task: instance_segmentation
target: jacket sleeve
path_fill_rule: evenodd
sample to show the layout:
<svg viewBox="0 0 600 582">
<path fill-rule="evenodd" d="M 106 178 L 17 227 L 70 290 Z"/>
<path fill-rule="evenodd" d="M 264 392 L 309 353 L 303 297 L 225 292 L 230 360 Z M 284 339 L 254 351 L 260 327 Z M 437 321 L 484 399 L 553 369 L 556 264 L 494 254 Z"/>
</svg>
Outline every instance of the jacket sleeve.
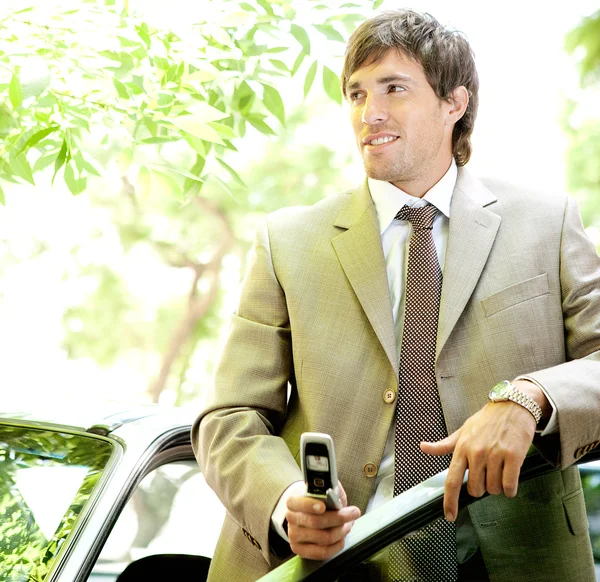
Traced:
<svg viewBox="0 0 600 582">
<path fill-rule="evenodd" d="M 560 248 L 560 277 L 566 353 L 566 362 L 528 375 L 541 384 L 553 400 L 558 416 L 558 434 L 535 438 L 534 444 L 549 460 L 562 468 L 568 467 L 591 448 L 600 444 L 600 423 L 598 417 L 600 410 L 600 260 L 592 243 L 585 233 L 576 203 L 569 198 L 565 209 Z"/>
<path fill-rule="evenodd" d="M 267 223 L 258 233 L 245 279 L 237 312 L 233 315 L 228 337 L 216 370 L 212 390 L 192 429 L 192 443 L 207 482 L 215 491 L 231 516 L 244 531 L 244 535 L 270 564 L 271 557 L 269 546 L 270 518 L 280 496 L 291 483 L 304 478 L 285 441 L 278 436 L 286 417 L 289 382 L 293 383 L 292 339 L 284 291 L 277 280 L 270 249 Z"/>
</svg>

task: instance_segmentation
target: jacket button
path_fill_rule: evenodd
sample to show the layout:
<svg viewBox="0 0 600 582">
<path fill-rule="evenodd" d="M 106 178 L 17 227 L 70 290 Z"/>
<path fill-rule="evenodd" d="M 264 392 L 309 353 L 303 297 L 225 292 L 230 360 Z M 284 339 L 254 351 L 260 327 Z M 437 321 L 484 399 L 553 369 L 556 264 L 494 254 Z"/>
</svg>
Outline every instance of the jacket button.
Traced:
<svg viewBox="0 0 600 582">
<path fill-rule="evenodd" d="M 367 478 L 372 478 L 376 476 L 378 471 L 378 466 L 373 463 L 367 463 L 364 467 L 363 471 Z"/>
<path fill-rule="evenodd" d="M 394 402 L 396 398 L 396 391 L 395 391 L 391 389 L 388 389 L 383 392 L 383 401 L 389 404 Z"/>
</svg>

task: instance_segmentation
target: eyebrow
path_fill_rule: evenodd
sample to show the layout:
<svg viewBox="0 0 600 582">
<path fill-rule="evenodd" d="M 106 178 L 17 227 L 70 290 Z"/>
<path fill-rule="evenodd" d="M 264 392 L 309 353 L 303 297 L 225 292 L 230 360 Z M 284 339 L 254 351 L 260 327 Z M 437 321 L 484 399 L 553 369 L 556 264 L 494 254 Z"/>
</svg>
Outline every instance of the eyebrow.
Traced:
<svg viewBox="0 0 600 582">
<path fill-rule="evenodd" d="M 414 81 L 411 77 L 404 75 L 398 74 L 388 76 L 379 78 L 376 80 L 377 84 L 387 84 L 392 82 L 396 82 L 400 81 L 406 83 L 414 83 Z M 346 89 L 348 91 L 354 90 L 360 88 L 361 84 L 357 81 L 349 84 Z"/>
</svg>

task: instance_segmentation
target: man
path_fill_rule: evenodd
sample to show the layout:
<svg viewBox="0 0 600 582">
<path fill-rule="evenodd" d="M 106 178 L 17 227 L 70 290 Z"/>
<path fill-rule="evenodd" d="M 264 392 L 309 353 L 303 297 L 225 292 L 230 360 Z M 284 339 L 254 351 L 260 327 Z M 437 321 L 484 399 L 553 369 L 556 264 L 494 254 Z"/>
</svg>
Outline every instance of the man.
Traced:
<svg viewBox="0 0 600 582">
<path fill-rule="evenodd" d="M 319 560 L 338 552 L 355 519 L 362 513 L 445 467 L 449 466 L 444 505 L 446 520 L 398 545 L 402 557 L 390 559 L 390 577 L 401 580 L 595 580 L 580 480 L 573 461 L 599 442 L 600 370 L 600 262 L 584 233 L 574 202 L 565 197 L 533 193 L 499 182 L 480 182 L 465 170 L 477 107 L 478 78 L 469 45 L 461 35 L 444 28 L 431 16 L 405 10 L 383 13 L 362 24 L 349 40 L 342 76 L 343 93 L 350 104 L 351 121 L 368 178 L 357 190 L 327 198 L 310 208 L 285 209 L 270 215 L 257 237 L 254 254 L 218 370 L 211 400 L 193 427 L 193 443 L 207 479 L 228 510 L 209 580 L 255 580 L 293 553 Z M 334 439 L 345 508 L 334 512 L 302 495 L 302 475 L 298 466 L 300 433 L 307 431 L 328 432 Z M 532 442 L 560 470 L 517 487 L 520 466 Z M 467 468 L 471 495 L 493 494 L 458 515 L 457 494 Z M 408 556 L 414 558 L 416 572 L 391 573 Z"/>
</svg>

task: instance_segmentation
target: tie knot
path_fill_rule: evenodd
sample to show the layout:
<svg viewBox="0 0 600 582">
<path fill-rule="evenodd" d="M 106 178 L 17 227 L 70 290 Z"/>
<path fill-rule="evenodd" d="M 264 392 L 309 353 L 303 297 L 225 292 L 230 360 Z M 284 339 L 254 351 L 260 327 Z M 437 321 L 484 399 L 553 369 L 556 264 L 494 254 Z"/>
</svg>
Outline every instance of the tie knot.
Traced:
<svg viewBox="0 0 600 582">
<path fill-rule="evenodd" d="M 395 217 L 398 220 L 409 220 L 413 225 L 414 230 L 432 229 L 433 221 L 438 210 L 435 206 L 429 204 L 425 206 L 417 208 L 412 208 L 406 205 L 402 207 Z"/>
</svg>

